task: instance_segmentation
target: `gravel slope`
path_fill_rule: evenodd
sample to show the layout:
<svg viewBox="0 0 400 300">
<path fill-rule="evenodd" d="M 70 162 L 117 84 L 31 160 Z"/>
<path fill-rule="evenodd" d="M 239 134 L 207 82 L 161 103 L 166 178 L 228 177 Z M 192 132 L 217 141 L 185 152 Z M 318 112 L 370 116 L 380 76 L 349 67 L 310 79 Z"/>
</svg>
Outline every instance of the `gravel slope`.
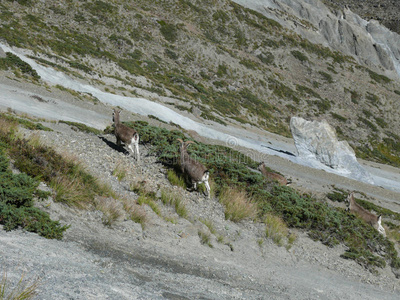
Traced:
<svg viewBox="0 0 400 300">
<path fill-rule="evenodd" d="M 259 243 L 263 235 L 263 226 L 250 222 L 236 224 L 225 220 L 223 209 L 216 199 L 207 200 L 200 194 L 177 190 L 182 196 L 189 212 L 188 219 L 179 218 L 170 208 L 162 206 L 162 214 L 176 219 L 176 224 L 165 221 L 147 208 L 148 224 L 143 232 L 140 225 L 122 218 L 110 228 L 102 224 L 102 213 L 95 211 L 77 211 L 49 200 L 38 204 L 55 219 L 71 225 L 62 241 L 48 240 L 33 234 L 20 231 L 6 232 L 0 229 L 0 271 L 7 271 L 10 282 L 16 282 L 24 271 L 27 279 L 42 278 L 36 299 L 400 299 L 400 283 L 388 267 L 375 276 L 354 262 L 340 258 L 345 249 L 341 246 L 331 249 L 309 239 L 304 232 L 297 231 L 298 239 L 290 250 L 275 245 L 269 240 Z M 99 137 L 75 131 L 65 124 L 46 123 L 45 125 L 54 128 L 54 132 L 39 132 L 43 142 L 54 146 L 58 151 L 71 154 L 84 163 L 88 170 L 112 186 L 115 191 L 123 196 L 134 200 L 138 196 L 126 189 L 132 181 L 144 181 L 153 188 L 169 187 L 164 170 L 148 152 L 146 147 L 141 146 L 142 162 L 138 165 L 130 158 L 108 146 L 115 141 L 113 136 L 106 135 Z M 291 166 L 275 157 L 270 157 L 276 169 L 293 178 L 296 186 L 305 190 L 315 189 L 315 194 L 321 194 L 333 184 L 360 187 L 355 182 L 299 166 Z M 79 116 L 84 109 L 92 110 L 99 114 L 106 125 L 111 123 L 111 108 L 100 104 L 95 105 L 72 99 L 67 93 L 50 93 L 58 104 L 46 106 L 53 109 L 68 104 L 73 116 Z M 226 243 L 219 243 L 216 236 L 211 233 L 211 248 L 200 243 L 199 230 L 207 232 L 207 227 L 198 220 L 201 218 L 211 220 L 218 234 L 223 236 Z M 130 166 L 127 178 L 120 183 L 111 173 L 120 162 Z M 23 88 L 28 94 L 46 96 L 46 91 L 34 85 L 13 83 L 15 90 Z M 387 194 L 392 198 L 392 192 L 370 187 L 371 191 L 379 195 Z M 123 118 L 139 118 L 135 116 L 122 115 Z M 326 180 L 326 185 L 317 184 L 321 180 Z M 11 98 L 10 106 L 15 104 Z M 24 131 L 27 136 L 32 132 Z"/>
</svg>

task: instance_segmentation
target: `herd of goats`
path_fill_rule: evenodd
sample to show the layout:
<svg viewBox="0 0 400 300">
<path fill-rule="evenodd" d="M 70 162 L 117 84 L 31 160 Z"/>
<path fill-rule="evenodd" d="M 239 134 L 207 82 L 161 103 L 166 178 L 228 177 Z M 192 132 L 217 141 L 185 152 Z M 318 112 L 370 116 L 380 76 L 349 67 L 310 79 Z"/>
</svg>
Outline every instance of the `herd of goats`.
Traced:
<svg viewBox="0 0 400 300">
<path fill-rule="evenodd" d="M 187 151 L 188 146 L 195 141 L 187 141 L 185 142 L 181 139 L 177 139 L 180 143 L 180 164 L 182 173 L 186 175 L 190 180 L 194 190 L 197 190 L 197 184 L 204 183 L 207 193 L 207 197 L 210 198 L 209 172 L 205 166 L 198 161 L 190 157 Z M 139 146 L 139 133 L 134 129 L 125 125 L 120 122 L 120 110 L 114 109 L 113 113 L 114 131 L 117 145 L 121 147 L 121 142 L 131 151 L 138 162 L 140 161 Z M 380 233 L 384 236 L 386 236 L 385 230 L 381 224 L 381 215 L 377 216 L 360 206 L 354 199 L 354 191 L 347 196 L 346 203 L 349 211 L 358 215 L 366 222 L 374 227 Z M 258 167 L 258 169 L 264 176 L 267 180 L 276 182 L 281 185 L 287 185 L 291 183 L 283 176 L 279 174 L 267 171 L 267 170 L 263 161 Z"/>
</svg>

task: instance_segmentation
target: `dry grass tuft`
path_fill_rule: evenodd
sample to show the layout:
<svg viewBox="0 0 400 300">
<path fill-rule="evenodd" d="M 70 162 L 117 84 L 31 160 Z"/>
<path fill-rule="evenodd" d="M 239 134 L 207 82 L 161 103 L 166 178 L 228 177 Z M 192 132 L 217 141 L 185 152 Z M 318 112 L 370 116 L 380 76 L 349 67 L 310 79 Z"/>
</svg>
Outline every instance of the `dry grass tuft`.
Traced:
<svg viewBox="0 0 400 300">
<path fill-rule="evenodd" d="M 184 202 L 181 198 L 180 195 L 172 191 L 162 189 L 161 194 L 161 201 L 162 201 L 164 205 L 168 205 L 174 207 L 175 210 L 178 215 L 183 218 L 187 218 L 188 214 L 185 203 Z"/>
<path fill-rule="evenodd" d="M 187 187 L 184 177 L 182 175 L 178 175 L 173 169 L 169 169 L 167 172 L 167 178 L 172 185 L 181 187 L 184 189 L 188 188 Z"/>
<path fill-rule="evenodd" d="M 137 204 L 135 200 L 129 199 L 124 199 L 123 201 L 123 205 L 124 209 L 128 215 L 128 218 L 137 223 L 141 224 L 143 230 L 145 228 L 147 220 L 147 216 L 144 208 Z"/>
<path fill-rule="evenodd" d="M 290 232 L 288 227 L 284 221 L 280 217 L 269 214 L 265 218 L 266 229 L 265 233 L 267 238 L 271 238 L 276 245 L 281 246 L 286 245 L 287 250 L 292 246 L 296 239 L 296 235 Z"/>
<path fill-rule="evenodd" d="M 238 222 L 245 219 L 251 219 L 256 217 L 258 212 L 257 205 L 249 199 L 245 191 L 242 191 L 235 188 L 231 188 L 227 187 L 221 191 L 220 195 L 219 200 L 225 207 L 225 218 L 234 222 Z"/>
<path fill-rule="evenodd" d="M 103 216 L 102 220 L 104 225 L 108 226 L 112 226 L 116 221 L 122 218 L 125 214 L 124 206 L 122 202 L 113 198 L 107 197 L 96 197 L 95 200 L 95 207 L 102 212 L 103 212 Z"/>
<path fill-rule="evenodd" d="M 114 176 L 119 180 L 117 181 L 122 181 L 127 175 L 127 166 L 121 162 L 118 162 L 116 166 L 112 173 L 113 177 Z"/>
<path fill-rule="evenodd" d="M 28 281 L 24 280 L 24 274 L 22 274 L 19 281 L 13 289 L 9 291 L 9 283 L 7 278 L 7 274 L 4 272 L 2 280 L 0 282 L 0 300 L 26 300 L 33 299 L 37 293 L 36 291 L 40 284 L 40 280 L 39 278 L 32 281 Z"/>
</svg>

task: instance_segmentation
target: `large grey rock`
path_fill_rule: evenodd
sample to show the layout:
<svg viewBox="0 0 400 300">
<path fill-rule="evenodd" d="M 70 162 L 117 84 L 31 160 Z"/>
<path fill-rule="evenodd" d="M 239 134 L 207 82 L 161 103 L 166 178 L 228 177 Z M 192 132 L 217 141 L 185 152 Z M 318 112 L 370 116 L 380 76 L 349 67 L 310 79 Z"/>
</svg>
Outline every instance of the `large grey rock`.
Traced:
<svg viewBox="0 0 400 300">
<path fill-rule="evenodd" d="M 383 68 L 386 75 L 390 77 L 400 76 L 400 36 L 381 25 L 376 21 L 372 21 L 368 22 L 347 8 L 342 11 L 333 11 L 327 7 L 319 0 L 235 0 L 233 1 L 255 10 L 291 29 L 312 42 L 326 46 L 332 49 L 353 57 L 361 64 L 378 69 Z"/>
<path fill-rule="evenodd" d="M 339 141 L 336 135 L 336 131 L 324 120 L 320 122 L 316 121 L 308 121 L 298 117 L 292 117 L 290 123 L 290 127 L 298 154 L 299 157 L 305 159 L 314 159 L 331 168 L 341 172 L 349 177 L 369 183 L 373 183 L 372 177 L 358 162 L 354 151 L 348 143 L 347 141 Z"/>
</svg>

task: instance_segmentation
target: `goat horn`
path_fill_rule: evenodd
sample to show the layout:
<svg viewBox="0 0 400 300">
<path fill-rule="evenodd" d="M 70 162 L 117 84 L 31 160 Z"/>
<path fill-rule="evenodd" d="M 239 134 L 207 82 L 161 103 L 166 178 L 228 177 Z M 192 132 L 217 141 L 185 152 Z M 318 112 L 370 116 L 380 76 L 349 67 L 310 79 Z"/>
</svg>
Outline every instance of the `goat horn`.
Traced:
<svg viewBox="0 0 400 300">
<path fill-rule="evenodd" d="M 181 143 L 183 143 L 183 140 L 178 138 L 177 140 Z"/>
<path fill-rule="evenodd" d="M 194 144 L 196 142 L 192 141 L 186 141 L 185 143 L 186 145 L 190 144 Z"/>
</svg>

